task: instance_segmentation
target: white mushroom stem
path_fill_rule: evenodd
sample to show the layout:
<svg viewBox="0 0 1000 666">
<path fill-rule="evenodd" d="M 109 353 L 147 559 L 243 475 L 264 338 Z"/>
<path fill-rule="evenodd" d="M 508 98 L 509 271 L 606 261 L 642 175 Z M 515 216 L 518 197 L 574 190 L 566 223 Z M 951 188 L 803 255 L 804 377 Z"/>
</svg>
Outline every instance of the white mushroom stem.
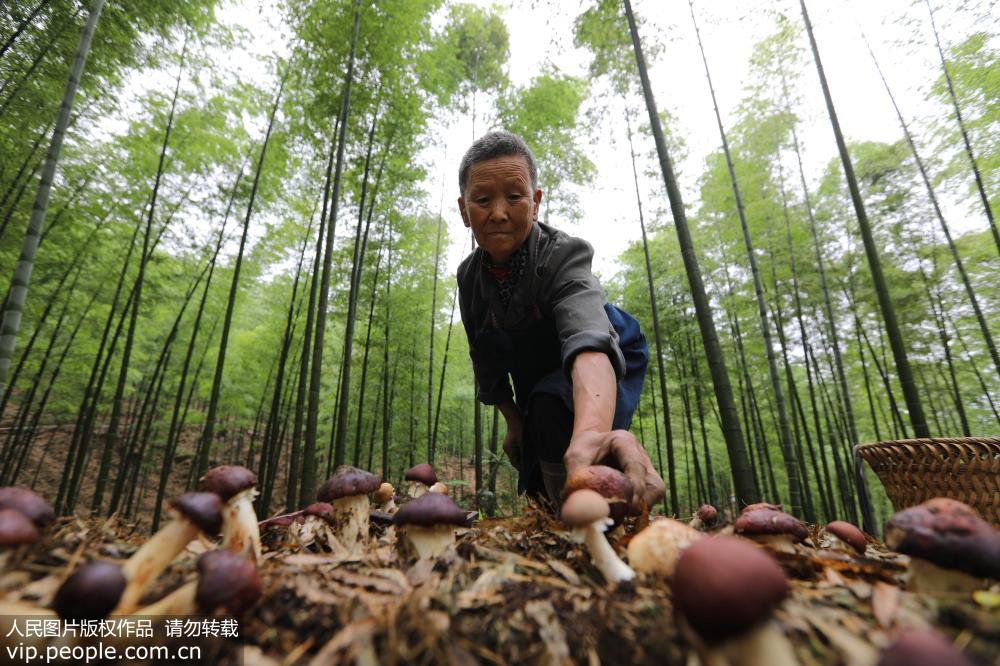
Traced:
<svg viewBox="0 0 1000 666">
<path fill-rule="evenodd" d="M 780 535 L 752 535 L 752 540 L 774 551 L 793 554 L 796 552 L 793 538 L 787 535 Z"/>
<path fill-rule="evenodd" d="M 449 525 L 424 527 L 411 525 L 406 525 L 405 530 L 405 536 L 416 552 L 418 559 L 425 559 L 436 558 L 445 552 L 449 545 L 454 544 L 454 526 Z"/>
<path fill-rule="evenodd" d="M 960 571 L 941 567 L 921 558 L 911 557 L 907 587 L 911 591 L 937 596 L 950 596 L 967 597 L 976 590 L 985 587 L 985 581 L 981 579 Z"/>
<path fill-rule="evenodd" d="M 259 533 L 258 519 L 254 510 L 252 502 L 256 492 L 252 487 L 235 495 L 223 506 L 222 546 L 240 554 L 248 553 L 255 563 L 260 561 L 262 552 Z"/>
<path fill-rule="evenodd" d="M 604 535 L 605 529 L 614 522 L 607 518 L 602 518 L 587 526 L 575 529 L 573 533 L 574 540 L 585 543 L 591 556 L 592 563 L 597 567 L 608 582 L 616 583 L 633 579 L 636 575 L 634 571 L 619 558 Z"/>
<path fill-rule="evenodd" d="M 122 567 L 122 572 L 127 582 L 115 612 L 126 613 L 134 610 L 143 594 L 162 571 L 166 569 L 177 554 L 181 552 L 188 543 L 197 537 L 199 529 L 186 518 L 178 517 L 170 522 L 155 534 L 133 554 Z"/>
<path fill-rule="evenodd" d="M 354 551 L 358 545 L 359 539 L 367 539 L 369 532 L 369 513 L 370 503 L 367 494 L 355 495 L 332 500 L 332 504 L 338 535 L 343 545 L 349 550 Z"/>
<path fill-rule="evenodd" d="M 385 513 L 395 513 L 398 507 L 395 503 L 393 498 L 390 497 L 388 501 L 376 506 L 376 509 Z"/>
<path fill-rule="evenodd" d="M 419 481 L 409 480 L 407 483 L 407 496 L 411 499 L 416 499 L 428 491 L 428 486 Z"/>
<path fill-rule="evenodd" d="M 756 666 L 760 664 L 768 664 L 768 666 L 798 666 L 799 662 L 790 643 L 787 638 L 772 620 L 767 622 L 743 635 L 727 640 L 718 650 L 723 651 L 728 658 L 728 662 L 734 666 Z"/>
<path fill-rule="evenodd" d="M 196 603 L 197 581 L 191 581 L 174 590 L 156 602 L 138 609 L 134 614 L 141 616 L 173 616 L 192 615 L 198 612 Z"/>
</svg>

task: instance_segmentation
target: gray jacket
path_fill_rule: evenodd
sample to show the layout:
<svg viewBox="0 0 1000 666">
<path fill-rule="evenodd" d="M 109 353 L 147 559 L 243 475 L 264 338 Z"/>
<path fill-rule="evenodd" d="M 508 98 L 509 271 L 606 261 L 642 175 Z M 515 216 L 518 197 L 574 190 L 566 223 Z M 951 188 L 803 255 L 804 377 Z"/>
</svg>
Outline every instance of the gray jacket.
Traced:
<svg viewBox="0 0 1000 666">
<path fill-rule="evenodd" d="M 516 393 L 521 406 L 540 379 L 560 367 L 568 379 L 576 355 L 583 351 L 598 351 L 606 353 L 619 381 L 625 373 L 625 360 L 619 345 L 618 335 L 605 312 L 606 294 L 591 270 L 593 248 L 589 243 L 541 223 L 534 223 L 527 239 L 528 254 L 524 273 L 514 289 L 509 306 L 504 308 L 493 276 L 483 264 L 483 249 L 475 249 L 460 265 L 457 272 L 461 315 L 468 339 L 477 387 L 477 399 L 486 404 L 498 404 L 512 399 Z M 513 378 L 513 390 L 508 377 Z"/>
</svg>

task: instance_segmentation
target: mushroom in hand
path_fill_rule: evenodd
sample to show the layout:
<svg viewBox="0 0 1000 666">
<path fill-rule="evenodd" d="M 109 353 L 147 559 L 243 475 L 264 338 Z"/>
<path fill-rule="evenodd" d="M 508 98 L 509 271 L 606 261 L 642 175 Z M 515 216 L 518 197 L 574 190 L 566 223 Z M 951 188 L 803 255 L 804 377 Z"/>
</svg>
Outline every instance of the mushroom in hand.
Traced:
<svg viewBox="0 0 1000 666">
<path fill-rule="evenodd" d="M 562 495 L 564 500 L 575 491 L 585 488 L 597 492 L 606 499 L 614 526 L 620 525 L 627 514 L 632 501 L 633 491 L 632 484 L 626 476 L 618 470 L 604 465 L 592 465 L 578 469 L 568 476 L 563 488 Z"/>
<path fill-rule="evenodd" d="M 562 522 L 572 528 L 572 539 L 578 543 L 585 543 L 590 554 L 593 564 L 597 567 L 608 582 L 615 583 L 631 580 L 636 576 L 635 572 L 617 556 L 604 534 L 605 530 L 612 524 L 608 502 L 603 496 L 596 491 L 584 488 L 571 493 L 563 500 L 560 515 Z"/>
</svg>

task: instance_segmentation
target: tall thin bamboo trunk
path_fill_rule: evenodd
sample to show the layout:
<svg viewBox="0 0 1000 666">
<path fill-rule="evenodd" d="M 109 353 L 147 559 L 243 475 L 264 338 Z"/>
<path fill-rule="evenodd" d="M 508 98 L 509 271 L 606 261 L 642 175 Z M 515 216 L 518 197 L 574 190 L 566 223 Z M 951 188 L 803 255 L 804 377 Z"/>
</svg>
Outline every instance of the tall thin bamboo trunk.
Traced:
<svg viewBox="0 0 1000 666">
<path fill-rule="evenodd" d="M 45 161 L 30 220 L 25 236 L 20 256 L 11 281 L 11 294 L 5 307 L 0 332 L 0 387 L 5 386 L 29 286 L 39 239 L 42 230 L 61 149 L 75 96 L 97 22 L 104 4 L 104 0 L 92 0 L 90 12 L 72 65 L 50 145 Z"/>
<path fill-rule="evenodd" d="M 710 369 L 723 427 L 723 434 L 727 445 L 737 501 L 746 504 L 758 502 L 759 496 L 752 474 L 723 353 L 718 338 L 712 313 L 688 226 L 680 190 L 677 184 L 647 72 L 638 32 L 630 1 L 623 0 L 647 109 L 684 263 L 704 347 Z"/>
<path fill-rule="evenodd" d="M 330 281 L 335 228 L 340 194 L 349 110 L 355 63 L 355 56 L 359 33 L 361 4 L 360 0 L 355 0 L 351 44 L 338 122 L 337 153 L 324 255 L 311 364 L 311 380 L 309 388 L 305 438 L 306 446 L 304 451 L 299 496 L 299 503 L 311 502 L 315 492 L 316 478 L 316 447 L 320 390 L 322 382 L 323 348 Z"/>
</svg>

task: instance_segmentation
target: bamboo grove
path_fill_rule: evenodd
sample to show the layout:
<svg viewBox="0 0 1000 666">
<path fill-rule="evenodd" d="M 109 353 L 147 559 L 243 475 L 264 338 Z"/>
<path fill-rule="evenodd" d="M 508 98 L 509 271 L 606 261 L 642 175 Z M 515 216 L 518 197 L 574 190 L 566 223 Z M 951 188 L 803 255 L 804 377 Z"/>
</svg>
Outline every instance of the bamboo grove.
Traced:
<svg viewBox="0 0 1000 666">
<path fill-rule="evenodd" d="M 233 6 L 213 1 L 25 0 L 0 3 L 0 274 L 8 276 L 0 341 L 0 482 L 34 487 L 55 499 L 58 511 L 115 512 L 155 528 L 164 496 L 190 487 L 212 464 L 244 463 L 260 477 L 259 513 L 300 507 L 335 465 L 350 462 L 395 480 L 416 461 L 436 463 L 462 499 L 486 512 L 516 510 L 513 471 L 497 443 L 504 437 L 494 410 L 474 404 L 466 340 L 455 319 L 454 279 L 446 258 L 470 247 L 449 211 L 454 177 L 433 170 L 431 156 L 465 149 L 446 143 L 450 126 L 503 127 L 522 134 L 537 152 L 545 191 L 544 220 L 557 226 L 586 214 L 578 193 L 596 182 L 598 146 L 628 151 L 635 188 L 619 201 L 637 239 L 603 280 L 611 299 L 637 315 L 650 341 L 651 361 L 634 429 L 668 484 L 662 512 L 684 516 L 701 502 L 781 501 L 810 521 L 844 518 L 875 530 L 890 507 L 874 478 L 857 477 L 851 447 L 858 442 L 917 437 L 982 435 L 1000 431 L 1000 359 L 994 339 L 1000 307 L 1000 232 L 994 217 L 1000 173 L 1000 86 L 997 39 L 977 2 L 908 4 L 904 18 L 940 58 L 925 76 L 925 108 L 904 108 L 870 36 L 861 34 L 884 91 L 899 128 L 895 142 L 854 141 L 841 127 L 824 64 L 839 56 L 804 0 L 769 3 L 742 90 L 718 88 L 715 77 L 729 58 L 701 39 L 719 26 L 706 3 L 676 0 L 670 21 L 688 21 L 705 87 L 672 91 L 716 119 L 717 145 L 701 164 L 689 159 L 672 100 L 653 97 L 664 40 L 683 38 L 651 30 L 648 3 L 590 0 L 572 21 L 572 40 L 589 65 L 576 77 L 548 64 L 526 84 L 511 80 L 511 34 L 502 8 L 429 0 L 289 0 L 273 11 L 270 38 L 283 46 L 255 63 L 232 62 L 233 46 L 259 38 L 221 20 Z M 809 109 L 819 108 L 829 129 L 825 142 L 803 139 Z M 806 167 L 807 155 L 823 155 L 828 167 L 818 177 Z"/>
</svg>

